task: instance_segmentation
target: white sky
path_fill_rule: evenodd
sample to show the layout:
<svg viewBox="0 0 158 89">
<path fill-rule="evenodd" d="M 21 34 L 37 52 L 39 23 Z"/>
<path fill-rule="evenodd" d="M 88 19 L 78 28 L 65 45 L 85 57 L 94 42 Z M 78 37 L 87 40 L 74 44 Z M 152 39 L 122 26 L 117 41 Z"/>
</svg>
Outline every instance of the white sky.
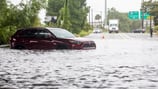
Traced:
<svg viewBox="0 0 158 89">
<path fill-rule="evenodd" d="M 122 12 L 127 12 L 128 13 L 130 11 L 139 11 L 141 7 L 141 4 L 142 0 L 107 0 L 107 9 L 110 8 L 114 7 L 117 11 Z M 91 14 L 93 10 L 93 19 L 96 14 L 101 14 L 103 18 L 102 19 L 106 18 L 105 17 L 105 0 L 87 0 L 87 6 L 90 6 L 91 8 Z"/>
<path fill-rule="evenodd" d="M 140 10 L 141 5 L 141 1 L 143 0 L 107 0 L 107 8 L 110 8 L 115 7 L 116 9 L 117 10 L 121 12 L 126 12 L 131 11 Z M 95 11 L 104 11 L 105 5 L 105 0 L 87 0 L 87 5 L 91 7 L 91 9 L 93 9 Z"/>
<path fill-rule="evenodd" d="M 107 0 L 107 8 L 112 8 L 112 7 L 116 8 L 117 11 L 122 12 L 137 11 L 139 11 L 141 6 L 141 1 L 143 0 Z M 94 17 L 96 13 L 97 14 L 102 13 L 102 17 L 104 17 L 104 13 L 105 9 L 104 10 L 105 6 L 105 0 L 87 0 L 87 6 L 88 6 L 92 7 L 90 8 L 93 9 Z M 42 20 L 44 20 L 45 15 L 45 11 L 43 10 L 42 10 L 39 15 Z M 16 4 L 20 1 L 22 0 L 9 0 L 11 1 L 15 4 Z"/>
</svg>

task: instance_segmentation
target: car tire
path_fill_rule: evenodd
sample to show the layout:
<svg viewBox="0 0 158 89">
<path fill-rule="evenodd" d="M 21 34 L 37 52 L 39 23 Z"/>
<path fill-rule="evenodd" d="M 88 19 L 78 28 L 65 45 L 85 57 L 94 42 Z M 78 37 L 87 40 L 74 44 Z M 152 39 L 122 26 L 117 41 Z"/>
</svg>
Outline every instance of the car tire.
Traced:
<svg viewBox="0 0 158 89">
<path fill-rule="evenodd" d="M 57 49 L 68 49 L 67 45 L 63 44 L 58 44 Z"/>
<path fill-rule="evenodd" d="M 21 45 L 17 45 L 16 44 L 15 49 L 25 49 L 25 47 Z"/>
</svg>

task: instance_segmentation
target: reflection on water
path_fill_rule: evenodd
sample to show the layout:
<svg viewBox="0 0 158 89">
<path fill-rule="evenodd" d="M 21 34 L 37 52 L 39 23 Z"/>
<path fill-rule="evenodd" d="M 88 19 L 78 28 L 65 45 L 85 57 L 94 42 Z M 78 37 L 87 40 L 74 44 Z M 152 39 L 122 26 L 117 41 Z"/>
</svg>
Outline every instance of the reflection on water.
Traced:
<svg viewBox="0 0 158 89">
<path fill-rule="evenodd" d="M 136 42 L 131 42 L 121 41 L 122 45 L 116 46 L 117 42 L 109 41 L 97 40 L 97 49 L 95 50 L 37 50 L 14 50 L 6 48 L 1 48 L 0 51 L 1 56 L 0 57 L 0 89 L 158 89 L 158 71 L 157 60 L 158 56 L 153 54 L 158 52 L 156 48 L 158 47 L 157 45 L 150 45 L 147 41 L 147 44 L 140 46 L 143 43 L 137 43 L 137 46 L 131 46 L 131 44 Z M 130 44 L 130 47 L 126 45 Z"/>
</svg>

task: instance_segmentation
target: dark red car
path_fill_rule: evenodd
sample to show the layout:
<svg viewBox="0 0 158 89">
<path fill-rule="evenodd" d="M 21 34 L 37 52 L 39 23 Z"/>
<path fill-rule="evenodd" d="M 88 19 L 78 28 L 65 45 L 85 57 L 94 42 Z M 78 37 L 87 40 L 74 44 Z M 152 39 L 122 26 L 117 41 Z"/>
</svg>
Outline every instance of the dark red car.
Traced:
<svg viewBox="0 0 158 89">
<path fill-rule="evenodd" d="M 58 28 L 41 27 L 34 27 L 30 28 L 26 28 L 17 30 L 17 32 L 12 36 L 10 40 L 10 44 L 11 48 L 16 49 L 96 49 L 96 45 L 94 41 L 83 38 L 79 38 L 74 36 L 73 34 L 68 31 L 64 29 Z"/>
</svg>

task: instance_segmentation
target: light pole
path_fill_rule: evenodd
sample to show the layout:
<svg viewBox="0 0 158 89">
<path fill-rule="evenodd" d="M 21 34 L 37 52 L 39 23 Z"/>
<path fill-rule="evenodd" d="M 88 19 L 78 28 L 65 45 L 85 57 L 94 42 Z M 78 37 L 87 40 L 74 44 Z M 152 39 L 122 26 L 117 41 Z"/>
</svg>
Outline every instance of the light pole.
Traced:
<svg viewBox="0 0 158 89">
<path fill-rule="evenodd" d="M 151 24 L 152 26 L 152 16 L 150 14 L 150 36 L 151 38 L 153 34 L 153 30 Z M 152 0 L 149 1 L 152 3 Z"/>
<path fill-rule="evenodd" d="M 107 26 L 107 0 L 105 0 L 105 21 L 104 19 L 105 23 L 104 21 L 104 26 Z"/>
<path fill-rule="evenodd" d="M 151 24 L 152 26 L 152 18 L 151 20 L 152 16 L 150 14 L 150 36 L 151 38 L 153 34 L 153 30 Z"/>
<path fill-rule="evenodd" d="M 92 24 L 92 28 L 93 26 L 93 9 L 91 9 L 91 14 L 92 22 L 91 20 Z"/>
<path fill-rule="evenodd" d="M 91 20 L 90 21 L 91 18 L 91 7 L 89 5 L 88 9 L 89 7 L 89 24 L 91 24 L 91 21 L 90 23 Z"/>
<path fill-rule="evenodd" d="M 143 3 L 144 5 L 144 0 L 142 0 L 141 5 L 141 6 L 142 18 L 141 16 L 142 20 L 142 30 L 144 30 L 144 7 Z"/>
<path fill-rule="evenodd" d="M 103 26 L 102 23 L 102 11 L 100 11 L 101 19 L 101 28 Z"/>
<path fill-rule="evenodd" d="M 69 23 L 69 18 L 68 14 L 69 16 L 68 4 L 69 0 L 65 0 L 64 7 L 63 20 L 63 22 L 62 27 L 68 29 L 69 29 L 70 24 Z"/>
</svg>

